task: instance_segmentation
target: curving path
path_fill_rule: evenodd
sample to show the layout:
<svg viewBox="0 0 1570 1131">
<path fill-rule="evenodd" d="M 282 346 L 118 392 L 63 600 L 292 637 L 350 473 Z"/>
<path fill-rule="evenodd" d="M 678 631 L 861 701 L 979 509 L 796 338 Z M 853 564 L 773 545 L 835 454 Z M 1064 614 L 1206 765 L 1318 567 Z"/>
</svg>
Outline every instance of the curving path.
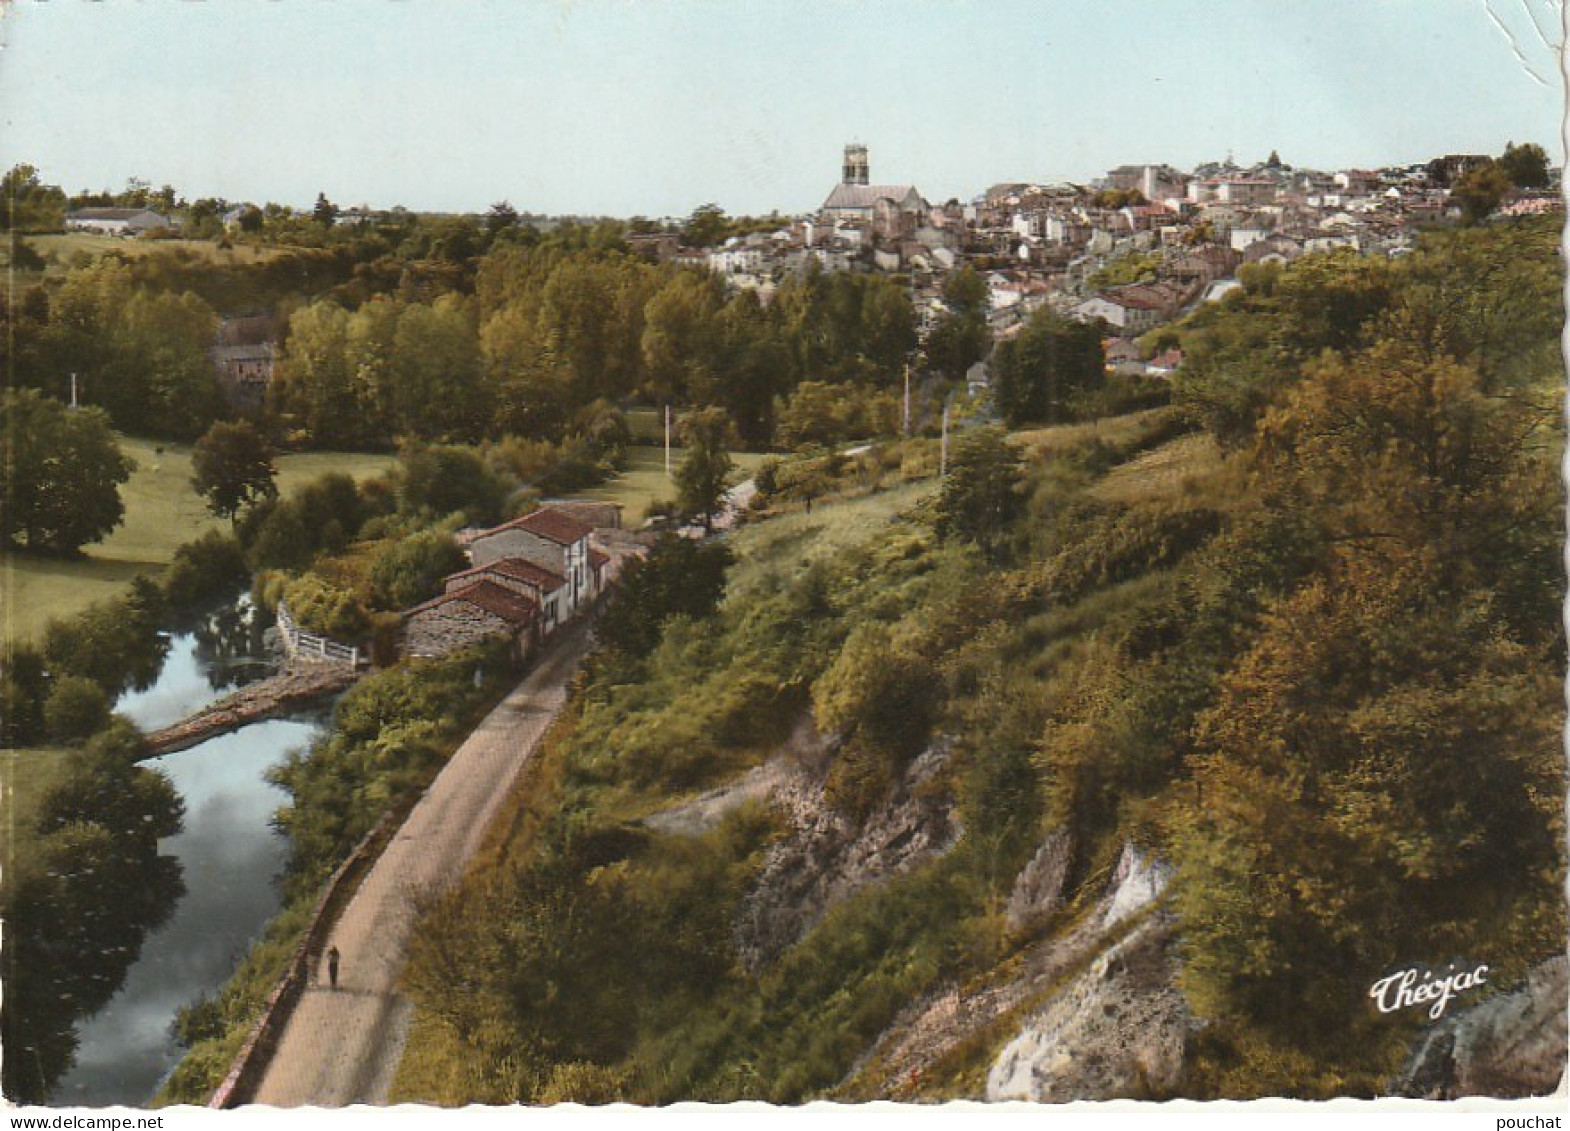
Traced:
<svg viewBox="0 0 1570 1131">
<path fill-rule="evenodd" d="M 337 991 L 328 988 L 325 968 L 297 1004 L 257 1092 L 255 1103 L 284 1107 L 385 1103 L 407 1036 L 413 1005 L 396 992 L 412 920 L 414 894 L 455 882 L 478 847 L 508 789 L 566 700 L 566 688 L 586 649 L 589 634 L 586 622 L 567 629 L 543 654 L 533 671 L 491 712 L 453 755 L 366 877 L 326 943 L 339 949 L 342 957 Z"/>
</svg>

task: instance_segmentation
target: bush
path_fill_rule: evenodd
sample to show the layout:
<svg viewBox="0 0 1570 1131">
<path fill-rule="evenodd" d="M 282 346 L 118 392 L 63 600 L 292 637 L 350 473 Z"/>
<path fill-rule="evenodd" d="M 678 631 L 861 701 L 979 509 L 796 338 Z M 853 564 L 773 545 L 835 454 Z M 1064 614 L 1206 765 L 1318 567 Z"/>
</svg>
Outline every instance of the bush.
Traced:
<svg viewBox="0 0 1570 1131">
<path fill-rule="evenodd" d="M 51 621 L 45 629 L 43 653 L 55 675 L 80 675 L 93 681 L 110 696 L 131 684 L 149 684 L 157 675 L 167 644 L 158 631 L 165 611 L 162 589 L 145 577 L 137 577 L 126 595 L 93 605 L 68 621 Z"/>
<path fill-rule="evenodd" d="M 370 568 L 370 577 L 377 605 L 382 609 L 397 610 L 410 607 L 440 592 L 442 579 L 465 568 L 468 560 L 447 531 L 438 529 L 423 532 L 386 545 L 378 554 Z"/>
<path fill-rule="evenodd" d="M 335 586 L 313 574 L 308 574 L 289 583 L 284 591 L 283 597 L 295 622 L 307 631 L 348 643 L 357 643 L 370 631 L 370 615 L 352 590 Z"/>
<path fill-rule="evenodd" d="M 91 680 L 80 676 L 66 676 L 56 681 L 43 709 L 45 729 L 50 741 L 59 744 L 69 744 L 85 738 L 105 728 L 111 719 L 111 705 L 103 690 Z"/>
<path fill-rule="evenodd" d="M 213 529 L 196 540 L 179 547 L 164 578 L 163 589 L 171 609 L 184 610 L 225 594 L 243 583 L 249 572 L 243 550 L 237 538 Z"/>
</svg>

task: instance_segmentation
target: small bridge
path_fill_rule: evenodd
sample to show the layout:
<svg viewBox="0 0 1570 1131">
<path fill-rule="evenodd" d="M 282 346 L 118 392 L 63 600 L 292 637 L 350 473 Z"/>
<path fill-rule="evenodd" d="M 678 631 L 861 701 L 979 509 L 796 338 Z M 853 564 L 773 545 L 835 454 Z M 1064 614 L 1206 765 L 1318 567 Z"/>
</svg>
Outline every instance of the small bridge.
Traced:
<svg viewBox="0 0 1570 1131">
<path fill-rule="evenodd" d="M 296 659 L 275 675 L 243 687 L 170 726 L 148 734 L 146 740 L 150 757 L 186 749 L 216 735 L 237 729 L 252 722 L 288 713 L 303 705 L 337 693 L 351 686 L 362 673 L 357 667 L 346 663 L 318 662 Z"/>
</svg>

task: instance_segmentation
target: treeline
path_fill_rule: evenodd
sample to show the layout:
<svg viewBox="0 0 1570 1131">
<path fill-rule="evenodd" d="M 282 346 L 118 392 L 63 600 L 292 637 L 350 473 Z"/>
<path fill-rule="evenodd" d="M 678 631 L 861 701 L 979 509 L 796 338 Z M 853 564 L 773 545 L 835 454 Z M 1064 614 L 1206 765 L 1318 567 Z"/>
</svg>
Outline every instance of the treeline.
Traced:
<svg viewBox="0 0 1570 1131">
<path fill-rule="evenodd" d="M 714 563 L 658 554 L 628 587 L 637 631 L 622 613 L 559 744 L 551 804 L 504 858 L 440 901 L 417 931 L 407 984 L 429 1020 L 414 1094 L 450 1102 L 872 1098 L 889 1092 L 863 1054 L 908 1003 L 945 986 L 1004 976 L 1032 934 L 1012 934 L 1000 912 L 1025 861 L 1049 833 L 1068 834 L 1067 907 L 1086 906 L 1129 841 L 1171 862 L 1183 991 L 1202 1027 L 1189 1043 L 1183 1091 L 1194 1097 L 1379 1095 L 1401 1064 L 1421 1021 L 1371 1012 L 1366 987 L 1400 963 L 1484 955 L 1501 990 L 1564 947 L 1563 662 L 1557 271 L 1554 225 L 1527 221 L 1436 237 L 1396 266 L 1331 254 L 1248 278 L 1239 297 L 1176 329 L 1197 364 L 1178 389 L 1184 405 L 1092 437 L 1027 453 L 999 431 L 975 430 L 957 444 L 940 497 L 863 546 L 800 569 L 792 555 L 746 563 L 721 603 Z M 746 808 L 700 837 L 656 833 L 634 819 L 756 766 L 808 712 L 835 744 L 827 797 L 852 823 L 875 818 L 915 757 L 948 751 L 922 791 L 952 798 L 966 832 L 948 854 L 842 904 L 774 959 L 742 961 L 735 921 L 777 826 L 767 813 Z M 1186 410 L 1206 431 L 1177 443 L 1198 455 L 1187 484 L 1138 479 L 1130 458 L 1181 431 Z M 909 1089 L 927 1099 L 972 1093 L 996 1047 L 966 1044 Z M 668 574 L 706 579 L 678 601 Z"/>
<path fill-rule="evenodd" d="M 228 411 L 220 400 L 211 353 L 221 311 L 271 310 L 282 316 L 284 345 L 265 413 L 272 430 L 289 445 L 386 450 L 401 437 L 462 443 L 510 436 L 560 441 L 584 407 L 600 400 L 724 408 L 743 444 L 761 448 L 777 441 L 779 417 L 794 421 L 794 434 L 858 428 L 888 426 L 887 396 L 898 387 L 916 344 L 914 315 L 906 288 L 882 276 L 809 273 L 783 282 L 767 307 L 750 291 L 732 295 L 709 273 L 657 265 L 626 250 L 619 225 L 567 226 L 544 235 L 528 228 L 512 239 L 454 249 L 426 239 L 383 248 L 367 233 L 327 250 L 287 249 L 253 263 L 213 262 L 183 248 L 135 257 L 110 256 L 72 271 L 58 287 L 32 286 L 6 312 L 5 358 L 18 383 L 68 400 L 74 374 L 79 400 L 105 408 L 117 428 L 141 435 L 192 440 Z M 971 317 L 947 352 L 973 361 L 983 344 Z M 797 404 L 793 394 L 803 384 L 835 391 L 830 413 L 811 395 Z"/>
<path fill-rule="evenodd" d="M 379 296 L 351 311 L 330 300 L 307 305 L 292 316 L 274 402 L 280 421 L 305 441 L 324 446 L 382 445 L 390 435 L 466 441 L 509 435 L 559 440 L 573 414 L 595 400 L 724 407 L 744 444 L 763 447 L 775 439 L 776 415 L 802 381 L 833 382 L 852 400 L 896 383 L 915 341 L 913 311 L 904 289 L 881 277 L 813 274 L 784 282 L 767 308 L 749 291 L 727 297 L 722 282 L 706 273 L 657 266 L 614 247 L 572 251 L 553 241 L 496 250 L 479 263 L 473 296 L 450 292 L 426 304 Z"/>
</svg>

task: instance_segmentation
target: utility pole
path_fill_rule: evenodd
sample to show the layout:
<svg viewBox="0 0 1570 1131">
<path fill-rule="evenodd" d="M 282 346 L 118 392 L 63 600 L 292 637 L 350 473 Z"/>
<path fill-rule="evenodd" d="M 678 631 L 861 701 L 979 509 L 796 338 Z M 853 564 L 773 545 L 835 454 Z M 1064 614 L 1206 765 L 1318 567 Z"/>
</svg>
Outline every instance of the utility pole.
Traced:
<svg viewBox="0 0 1570 1131">
<path fill-rule="evenodd" d="M 904 385 L 903 400 L 902 433 L 905 438 L 910 437 L 910 365 L 907 360 L 904 369 Z"/>
<path fill-rule="evenodd" d="M 78 408 L 78 395 L 77 374 L 72 371 L 71 378 L 71 396 L 70 407 L 74 409 Z"/>
<path fill-rule="evenodd" d="M 942 413 L 942 423 L 940 453 L 940 479 L 946 478 L 946 470 L 948 445 L 949 406 L 946 401 Z"/>
<path fill-rule="evenodd" d="M 667 477 L 671 476 L 671 409 L 668 403 L 664 409 L 664 464 Z"/>
</svg>

